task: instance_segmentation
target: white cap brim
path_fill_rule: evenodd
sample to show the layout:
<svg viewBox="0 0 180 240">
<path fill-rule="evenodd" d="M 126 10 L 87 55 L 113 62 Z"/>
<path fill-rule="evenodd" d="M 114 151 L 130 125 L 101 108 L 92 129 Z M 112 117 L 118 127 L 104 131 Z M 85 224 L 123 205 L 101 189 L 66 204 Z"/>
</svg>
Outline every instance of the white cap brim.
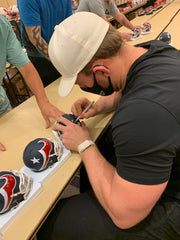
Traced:
<svg viewBox="0 0 180 240">
<path fill-rule="evenodd" d="M 61 78 L 58 90 L 59 95 L 63 97 L 66 97 L 71 91 L 76 81 L 77 75 L 73 76 L 75 77 L 66 77 L 62 76 L 62 78 Z"/>
</svg>

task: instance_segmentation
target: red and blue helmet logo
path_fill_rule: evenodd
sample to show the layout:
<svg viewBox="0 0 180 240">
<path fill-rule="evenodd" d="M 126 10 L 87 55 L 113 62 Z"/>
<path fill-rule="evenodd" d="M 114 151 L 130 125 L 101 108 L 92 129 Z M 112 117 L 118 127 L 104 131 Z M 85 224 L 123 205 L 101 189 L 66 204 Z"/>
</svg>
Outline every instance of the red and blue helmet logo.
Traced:
<svg viewBox="0 0 180 240">
<path fill-rule="evenodd" d="M 49 140 L 51 139 L 41 138 L 37 138 L 29 143 L 26 147 L 23 154 L 23 159 L 25 166 L 26 166 L 31 169 L 31 170 L 40 172 L 48 168 L 56 162 L 58 161 L 58 158 L 56 154 L 55 153 L 55 147 L 53 141 Z"/>
<path fill-rule="evenodd" d="M 151 24 L 147 22 L 145 22 L 142 27 L 143 31 L 147 31 L 146 32 L 151 30 Z"/>
<path fill-rule="evenodd" d="M 12 197 L 16 186 L 16 179 L 14 175 L 4 172 L 5 173 L 0 176 L 0 214 L 1 214 L 9 210 L 12 201 Z"/>
<path fill-rule="evenodd" d="M 31 189 L 32 183 L 32 179 L 28 176 L 21 172 L 16 170 L 11 170 L 9 171 L 4 171 L 0 172 L 0 214 L 3 214 L 17 207 L 20 203 L 21 202 L 26 199 Z"/>
</svg>

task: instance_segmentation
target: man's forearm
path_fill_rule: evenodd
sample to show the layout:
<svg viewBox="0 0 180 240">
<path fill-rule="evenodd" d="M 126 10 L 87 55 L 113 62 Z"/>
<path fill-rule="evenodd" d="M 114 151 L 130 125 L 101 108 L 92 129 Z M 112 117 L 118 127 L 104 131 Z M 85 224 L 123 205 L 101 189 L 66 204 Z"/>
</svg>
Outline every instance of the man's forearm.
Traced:
<svg viewBox="0 0 180 240">
<path fill-rule="evenodd" d="M 19 69 L 19 70 L 23 77 L 26 83 L 35 96 L 38 103 L 38 104 L 45 101 L 48 101 L 47 97 L 45 93 L 44 87 L 40 78 L 37 71 L 36 70 L 31 62 L 30 62 L 24 66 L 20 68 Z"/>
<path fill-rule="evenodd" d="M 113 16 L 113 17 L 122 25 L 131 30 L 132 30 L 134 26 L 133 26 L 129 20 L 123 15 L 125 14 L 119 13 Z"/>
<path fill-rule="evenodd" d="M 39 26 L 35 26 L 31 27 L 25 27 L 26 31 L 28 35 L 29 39 L 34 46 L 35 46 L 39 53 L 45 57 L 45 58 L 49 60 L 48 49 L 48 45 L 46 41 L 42 38 L 41 33 L 41 27 Z"/>
<path fill-rule="evenodd" d="M 121 92 L 114 92 L 114 93 L 108 96 L 104 96 L 100 97 L 96 103 L 97 114 L 102 113 L 110 112 L 115 110 L 118 103 L 121 98 Z"/>
<path fill-rule="evenodd" d="M 81 153 L 81 155 L 82 159 L 87 171 L 89 179 L 91 183 L 93 189 L 99 201 L 106 211 L 110 216 L 112 215 L 110 205 L 110 200 L 112 181 L 114 176 L 115 170 L 115 169 L 111 164 L 107 162 L 97 149 L 95 145 L 91 147 L 90 147 L 84 152 Z"/>
</svg>

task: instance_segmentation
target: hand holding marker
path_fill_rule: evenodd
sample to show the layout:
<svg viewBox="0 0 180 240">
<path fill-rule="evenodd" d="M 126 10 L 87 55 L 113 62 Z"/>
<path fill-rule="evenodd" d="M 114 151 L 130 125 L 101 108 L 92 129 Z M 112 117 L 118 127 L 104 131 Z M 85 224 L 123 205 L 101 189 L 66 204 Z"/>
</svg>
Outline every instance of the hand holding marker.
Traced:
<svg viewBox="0 0 180 240">
<path fill-rule="evenodd" d="M 93 101 L 81 112 L 84 113 L 85 113 L 91 108 L 95 101 Z M 80 116 L 81 114 L 76 118 L 75 123 L 80 119 Z"/>
</svg>

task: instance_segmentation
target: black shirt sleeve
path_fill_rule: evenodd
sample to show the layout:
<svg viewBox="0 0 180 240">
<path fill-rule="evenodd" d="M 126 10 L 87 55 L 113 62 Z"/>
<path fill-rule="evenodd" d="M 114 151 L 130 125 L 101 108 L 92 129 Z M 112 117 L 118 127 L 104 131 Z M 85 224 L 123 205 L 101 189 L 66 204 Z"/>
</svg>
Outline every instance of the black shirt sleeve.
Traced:
<svg viewBox="0 0 180 240">
<path fill-rule="evenodd" d="M 112 122 L 112 133 L 115 150 L 117 161 L 117 171 L 120 176 L 128 181 L 140 184 L 151 185 L 156 184 L 160 184 L 168 180 L 170 176 L 172 166 L 176 151 L 176 137 L 178 140 L 179 127 L 175 119 L 172 114 L 168 112 L 165 108 L 155 102 L 144 99 L 131 99 L 120 103 L 114 116 Z"/>
</svg>

